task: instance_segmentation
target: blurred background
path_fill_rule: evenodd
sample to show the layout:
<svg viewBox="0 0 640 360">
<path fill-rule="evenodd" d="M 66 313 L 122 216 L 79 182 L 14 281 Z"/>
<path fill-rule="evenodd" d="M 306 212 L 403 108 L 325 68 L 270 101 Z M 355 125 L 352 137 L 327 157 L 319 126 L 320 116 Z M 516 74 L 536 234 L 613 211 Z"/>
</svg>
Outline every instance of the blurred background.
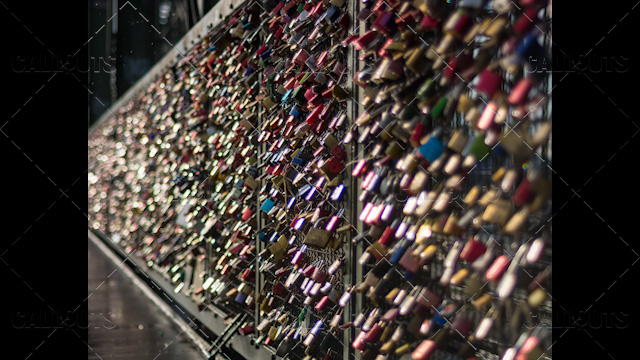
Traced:
<svg viewBox="0 0 640 360">
<path fill-rule="evenodd" d="M 88 43 L 90 60 L 89 85 L 91 93 L 89 124 L 93 124 L 109 107 L 172 48 L 164 38 L 174 44 L 219 1 L 215 0 L 92 0 L 89 7 L 89 32 L 93 37 Z"/>
</svg>

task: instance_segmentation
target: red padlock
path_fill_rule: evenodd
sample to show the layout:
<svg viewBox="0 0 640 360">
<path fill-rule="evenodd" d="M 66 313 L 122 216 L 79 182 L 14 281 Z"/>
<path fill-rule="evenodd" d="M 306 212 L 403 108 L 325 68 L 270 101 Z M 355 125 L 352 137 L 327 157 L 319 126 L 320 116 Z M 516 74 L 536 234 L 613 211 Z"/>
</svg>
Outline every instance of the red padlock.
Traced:
<svg viewBox="0 0 640 360">
<path fill-rule="evenodd" d="M 309 88 L 307 88 L 304 94 L 305 99 L 307 99 L 309 101 L 317 95 L 316 92 L 315 94 L 310 86 Z"/>
<path fill-rule="evenodd" d="M 514 204 L 517 206 L 521 206 L 530 202 L 534 197 L 534 193 L 531 191 L 529 178 L 525 177 L 521 182 L 515 191 L 513 197 Z"/>
<path fill-rule="evenodd" d="M 249 324 L 247 324 L 239 329 L 239 332 L 245 336 L 253 333 L 254 331 L 254 327 Z"/>
<path fill-rule="evenodd" d="M 315 269 L 315 268 L 313 265 L 309 264 L 303 270 L 303 275 L 307 277 L 311 276 L 313 273 Z"/>
<path fill-rule="evenodd" d="M 328 160 L 327 165 L 328 169 L 330 173 L 334 174 L 338 174 L 339 173 L 345 169 L 345 166 L 343 162 L 339 159 L 335 157 L 332 157 Z"/>
<path fill-rule="evenodd" d="M 500 89 L 502 81 L 502 77 L 498 74 L 486 69 L 481 73 L 478 83 L 475 88 L 477 92 L 483 94 L 488 98 L 492 98 L 495 93 Z"/>
<path fill-rule="evenodd" d="M 439 29 L 440 27 L 440 22 L 437 18 L 433 18 L 427 14 L 422 19 L 420 23 L 420 28 L 421 26 L 423 30 L 428 31 L 434 31 Z"/>
<path fill-rule="evenodd" d="M 254 279 L 255 273 L 252 269 L 246 268 L 248 269 L 245 269 L 241 276 L 241 279 L 246 282 L 250 282 Z"/>
<path fill-rule="evenodd" d="M 462 336 L 466 338 L 468 335 L 473 325 L 473 322 L 464 316 L 464 314 L 459 314 L 461 315 L 456 316 L 452 324 L 452 329 L 454 330 L 458 330 L 456 331 L 463 335 Z"/>
<path fill-rule="evenodd" d="M 325 105 L 321 104 L 314 109 L 313 109 L 306 119 L 306 124 L 310 125 L 316 122 L 318 119 Z"/>
<path fill-rule="evenodd" d="M 412 352 L 411 357 L 416 360 L 428 360 L 435 352 L 437 348 L 436 343 L 432 340 L 426 339 L 421 342 L 416 349 Z"/>
<path fill-rule="evenodd" d="M 530 8 L 526 9 L 518 19 L 516 19 L 512 26 L 513 31 L 520 36 L 522 36 L 525 34 L 534 26 L 537 19 L 537 12 L 538 12 L 537 8 Z"/>
<path fill-rule="evenodd" d="M 302 64 L 308 59 L 309 55 L 306 50 L 305 50 L 301 48 L 294 54 L 293 58 L 292 58 L 295 63 Z M 293 1 L 289 3 L 295 3 Z"/>
<path fill-rule="evenodd" d="M 367 334 L 366 341 L 371 343 L 375 343 L 378 339 L 381 334 L 382 330 L 382 327 L 378 324 L 376 323 Z"/>
<path fill-rule="evenodd" d="M 371 26 L 372 29 L 376 30 L 380 33 L 384 34 L 385 36 L 389 36 L 390 32 L 389 25 L 394 23 L 394 18 L 395 14 L 393 15 L 387 12 L 384 12 L 379 15 Z"/>
<path fill-rule="evenodd" d="M 395 239 L 396 238 L 392 235 L 395 233 L 395 230 L 389 226 L 388 225 L 378 240 L 378 242 L 387 248 L 390 248 L 393 243 Z"/>
<path fill-rule="evenodd" d="M 322 0 L 321 2 L 320 0 L 309 12 L 308 16 L 317 18 L 318 17 L 320 16 L 323 4 Z"/>
<path fill-rule="evenodd" d="M 340 160 L 343 160 L 346 156 L 346 151 L 339 145 L 338 145 L 331 149 L 330 154 L 334 156 L 336 158 Z"/>
<path fill-rule="evenodd" d="M 280 296 L 284 296 L 286 293 L 286 289 L 282 283 L 278 281 L 275 281 L 272 287 L 272 291 L 274 295 Z"/>
<path fill-rule="evenodd" d="M 361 50 L 371 43 L 376 37 L 376 33 L 374 31 L 370 30 L 352 42 L 357 50 Z"/>
<path fill-rule="evenodd" d="M 461 259 L 471 263 L 475 261 L 479 257 L 486 251 L 487 247 L 480 241 L 475 237 L 471 237 L 465 245 L 460 254 Z"/>
</svg>

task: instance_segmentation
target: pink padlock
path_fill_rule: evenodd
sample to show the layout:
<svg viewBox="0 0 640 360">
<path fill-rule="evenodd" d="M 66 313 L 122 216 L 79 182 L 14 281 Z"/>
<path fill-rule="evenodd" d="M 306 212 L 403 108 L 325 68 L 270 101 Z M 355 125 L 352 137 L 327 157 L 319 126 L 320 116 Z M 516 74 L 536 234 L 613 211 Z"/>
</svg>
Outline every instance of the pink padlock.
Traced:
<svg viewBox="0 0 640 360">
<path fill-rule="evenodd" d="M 508 97 L 508 102 L 513 105 L 518 105 L 522 103 L 527 99 L 529 92 L 532 88 L 533 82 L 531 78 L 522 78 L 513 88 L 510 93 Z"/>
<path fill-rule="evenodd" d="M 495 283 L 499 280 L 507 269 L 510 263 L 509 259 L 506 255 L 502 255 L 495 259 L 495 260 L 491 266 L 488 269 L 485 275 L 487 280 Z"/>
<path fill-rule="evenodd" d="M 482 114 L 478 120 L 477 125 L 478 129 L 483 130 L 487 130 L 492 124 L 497 112 L 498 108 L 497 104 L 491 100 L 486 106 Z"/>
<path fill-rule="evenodd" d="M 319 267 L 315 267 L 311 276 L 311 278 L 317 283 L 321 283 L 326 281 L 327 276 L 326 272 Z"/>
<path fill-rule="evenodd" d="M 308 99 L 306 100 L 311 101 L 311 99 L 317 95 L 316 92 L 315 94 L 310 86 L 305 92 L 304 95 L 305 99 Z"/>
<path fill-rule="evenodd" d="M 337 75 L 340 76 L 346 71 L 346 66 L 340 62 L 336 62 L 336 63 L 332 71 Z"/>
<path fill-rule="evenodd" d="M 298 250 L 293 257 L 290 264 L 297 265 L 302 261 L 303 257 L 303 252 Z"/>
<path fill-rule="evenodd" d="M 294 54 L 293 59 L 293 61 L 299 64 L 301 64 L 305 62 L 308 59 L 309 55 L 306 50 L 302 49 L 300 49 Z"/>
<path fill-rule="evenodd" d="M 247 206 L 244 210 L 242 217 L 242 220 L 247 221 L 250 219 L 253 214 L 253 210 L 252 210 L 248 207 Z"/>
</svg>

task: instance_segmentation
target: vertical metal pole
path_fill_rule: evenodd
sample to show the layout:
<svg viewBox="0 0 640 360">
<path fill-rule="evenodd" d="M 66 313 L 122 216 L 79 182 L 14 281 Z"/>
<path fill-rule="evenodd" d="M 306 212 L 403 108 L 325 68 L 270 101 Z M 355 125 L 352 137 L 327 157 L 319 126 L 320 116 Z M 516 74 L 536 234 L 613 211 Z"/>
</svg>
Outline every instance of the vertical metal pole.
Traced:
<svg viewBox="0 0 640 360">
<path fill-rule="evenodd" d="M 107 0 L 107 10 L 106 17 L 111 18 L 111 31 L 106 31 L 107 37 L 106 45 L 108 49 L 107 54 L 109 54 L 112 68 L 110 73 L 111 104 L 115 104 L 118 98 L 117 83 L 117 68 L 116 64 L 117 60 L 117 43 L 118 21 L 118 0 Z"/>
<path fill-rule="evenodd" d="M 206 259 L 205 263 L 205 271 L 207 275 L 206 279 L 203 281 L 207 281 L 207 279 L 212 277 L 212 270 L 210 264 L 211 258 L 212 260 L 213 250 L 213 245 L 211 241 L 210 240 L 206 240 L 207 261 Z M 205 291 L 205 304 L 209 304 L 212 298 L 212 295 L 210 291 Z"/>
<path fill-rule="evenodd" d="M 346 292 L 347 284 L 353 285 L 356 281 L 355 266 L 355 247 L 352 241 L 352 230 L 347 233 L 344 245 L 345 258 L 343 267 L 344 271 L 343 276 L 344 289 Z M 347 217 L 352 223 L 356 218 L 356 210 L 354 205 L 357 201 L 357 190 L 356 183 L 352 177 L 348 175 L 350 182 L 345 182 L 346 194 L 345 200 L 347 205 L 346 208 Z M 352 326 L 348 330 L 343 332 L 343 359 L 353 360 L 353 352 L 351 347 L 354 337 L 354 330 Z M 355 110 L 358 104 L 354 100 L 358 98 L 358 86 L 352 81 L 349 91 L 353 99 L 347 103 L 347 113 L 351 124 L 355 121 Z M 352 32 L 357 25 L 356 10 L 359 5 L 359 1 L 353 0 L 347 2 L 347 10 L 351 16 L 350 26 L 349 31 Z M 357 71 L 355 60 L 355 50 L 350 46 L 347 55 L 348 74 L 351 76 Z M 352 163 L 357 155 L 357 142 L 353 142 L 345 147 L 347 154 L 346 163 Z M 352 295 L 352 298 L 344 309 L 343 318 L 343 324 L 352 321 L 352 305 L 355 300 Z M 353 222 L 351 225 L 356 226 Z"/>
<path fill-rule="evenodd" d="M 543 159 L 547 159 L 551 151 L 552 134 L 550 134 L 546 144 L 540 147 L 541 155 Z M 549 91 L 549 87 L 552 82 L 552 72 L 547 73 L 543 80 L 543 88 L 545 92 L 544 96 L 548 96 Z M 545 28 L 543 45 L 543 49 L 547 49 L 549 45 L 549 38 L 547 34 L 550 30 L 550 24 L 549 29 Z M 548 116 L 551 112 L 551 103 L 549 100 L 543 111 L 543 119 L 546 120 Z M 548 19 L 548 6 L 544 8 L 543 21 L 546 23 Z"/>
<path fill-rule="evenodd" d="M 357 220 L 361 211 L 363 206 L 358 200 L 358 190 L 361 184 L 361 179 L 357 178 L 351 177 L 350 186 L 347 199 L 350 205 L 350 218 L 356 228 L 358 235 L 364 231 L 364 225 Z M 358 265 L 358 260 L 363 252 L 362 245 L 356 245 L 349 241 L 349 256 L 345 268 L 349 270 L 350 284 L 355 285 L 363 278 L 362 266 Z M 353 81 L 351 87 L 352 99 L 349 105 L 349 115 L 352 125 L 364 109 L 360 104 L 362 103 L 362 93 L 359 86 Z M 366 23 L 358 20 L 357 16 L 360 10 L 360 1 L 355 0 L 348 3 L 352 18 L 351 24 L 354 35 L 360 36 L 366 32 Z M 363 300 L 361 294 L 353 294 L 351 299 L 345 312 L 345 321 L 353 321 L 355 316 L 361 312 L 363 307 Z M 360 358 L 360 354 L 351 348 L 351 344 L 355 338 L 356 334 L 356 329 L 352 327 L 349 331 L 349 338 L 345 340 L 346 354 L 345 358 L 352 360 Z M 363 63 L 358 60 L 358 54 L 354 48 L 350 47 L 348 62 L 352 77 L 363 67 Z M 354 162 L 366 155 L 360 153 L 362 150 L 357 141 L 352 141 L 350 148 L 349 161 Z"/>
<path fill-rule="evenodd" d="M 260 264 L 260 258 L 258 255 L 263 249 L 262 243 L 258 238 L 257 231 L 256 233 L 256 252 L 254 261 L 255 265 L 255 281 L 254 296 L 256 304 L 254 314 L 254 329 L 258 325 L 261 320 L 260 317 L 260 307 L 258 301 L 260 295 L 260 291 L 262 287 L 263 277 L 259 270 Z M 260 185 L 258 185 L 255 196 L 256 218 L 257 230 L 261 229 L 264 225 L 264 220 L 260 208 L 260 204 L 259 200 L 260 194 L 258 190 L 260 189 Z M 259 143 L 256 147 L 257 159 L 256 165 L 258 165 L 264 150 L 263 148 L 263 144 Z M 263 112 L 259 105 L 257 105 L 258 111 L 258 120 L 257 129 L 261 129 L 263 120 Z M 263 71 L 258 71 L 258 85 L 262 84 L 263 78 Z"/>
</svg>

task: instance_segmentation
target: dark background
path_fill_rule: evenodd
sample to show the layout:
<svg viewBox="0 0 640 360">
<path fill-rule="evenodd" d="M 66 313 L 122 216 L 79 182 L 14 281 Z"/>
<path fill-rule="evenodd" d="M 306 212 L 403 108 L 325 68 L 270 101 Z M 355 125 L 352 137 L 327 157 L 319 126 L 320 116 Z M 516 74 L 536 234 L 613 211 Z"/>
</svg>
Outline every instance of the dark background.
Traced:
<svg viewBox="0 0 640 360">
<path fill-rule="evenodd" d="M 86 334 L 86 258 L 86 153 L 85 122 L 90 116 L 90 105 L 96 96 L 108 107 L 112 89 L 87 74 L 89 53 L 95 46 L 105 49 L 107 42 L 86 42 L 97 30 L 100 17 L 88 7 L 60 2 L 29 3 L 3 0 L 0 4 L 0 24 L 4 40 L 2 55 L 3 86 L 0 131 L 0 150 L 3 156 L 0 184 L 5 194 L 0 260 L 3 339 L 2 358 L 18 359 L 85 358 L 87 353 Z M 640 325 L 635 288 L 639 271 L 637 230 L 640 195 L 636 168 L 640 149 L 637 88 L 640 78 L 640 63 L 634 39 L 640 12 L 635 1 L 616 1 L 592 7 L 566 2 L 556 2 L 553 35 L 554 48 L 553 99 L 554 131 L 553 136 L 554 207 L 553 226 L 555 323 L 553 351 L 556 358 L 627 359 L 626 351 L 634 350 Z M 123 57 L 120 74 L 125 78 L 116 82 L 117 95 L 125 89 L 164 53 L 159 41 L 146 48 L 121 40 L 118 45 Z M 64 58 L 72 55 L 71 72 L 24 71 L 26 58 L 46 57 L 52 53 Z M 75 309 L 66 323 L 76 325 L 55 330 L 44 326 L 24 326 L 23 315 L 31 314 L 33 319 L 55 312 L 63 318 Z M 578 62 L 582 55 L 583 62 L 619 56 L 624 66 L 615 70 L 566 66 L 562 57 Z M 624 328 L 585 325 L 580 313 L 587 318 L 615 312 L 623 319 Z M 128 81 L 125 55 L 127 46 L 138 59 Z M 148 17 L 150 21 L 158 3 L 150 1 Z M 121 13 L 120 26 L 127 21 Z"/>
<path fill-rule="evenodd" d="M 601 4 L 597 8 L 565 2 L 556 2 L 553 38 L 554 64 L 574 63 L 578 67 L 559 65 L 553 72 L 554 154 L 553 201 L 554 215 L 552 221 L 555 226 L 553 253 L 554 275 L 554 324 L 561 324 L 565 327 L 554 330 L 554 355 L 559 358 L 629 359 L 626 352 L 636 347 L 640 325 L 635 289 L 640 271 L 637 208 L 640 198 L 636 166 L 640 147 L 640 123 L 636 87 L 640 78 L 640 55 L 634 45 L 627 40 L 631 34 L 637 33 L 636 25 L 640 19 L 640 11 L 636 0 Z M 597 320 L 610 313 L 617 313 L 626 328 L 597 326 Z M 597 65 L 614 57 L 623 65 L 612 69 Z M 563 320 L 570 315 L 575 321 Z"/>
<path fill-rule="evenodd" d="M 89 58 L 93 61 L 89 74 L 89 88 L 93 94 L 90 104 L 90 124 L 96 121 L 112 103 L 159 61 L 171 48 L 170 44 L 176 44 L 189 29 L 215 4 L 218 0 L 136 0 L 130 1 L 94 0 L 89 2 L 89 29 L 93 37 L 87 45 Z"/>
</svg>

